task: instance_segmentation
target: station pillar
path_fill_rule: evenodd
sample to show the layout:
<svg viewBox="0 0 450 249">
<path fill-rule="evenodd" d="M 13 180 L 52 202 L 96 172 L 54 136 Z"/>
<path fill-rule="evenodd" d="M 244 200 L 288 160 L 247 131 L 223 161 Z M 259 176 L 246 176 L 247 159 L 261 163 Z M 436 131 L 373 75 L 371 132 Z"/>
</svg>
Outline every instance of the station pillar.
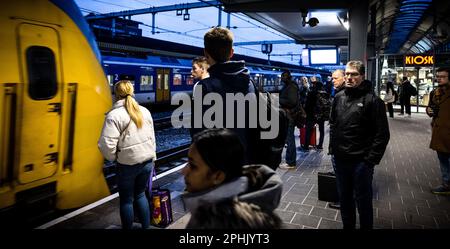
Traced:
<svg viewBox="0 0 450 249">
<path fill-rule="evenodd" d="M 348 44 L 349 48 L 349 60 L 360 60 L 366 64 L 367 60 L 366 54 L 367 42 L 367 36 L 368 20 L 369 12 L 368 5 L 368 0 L 362 0 L 360 1 L 354 1 L 352 5 L 349 10 L 349 24 L 350 24 Z"/>
</svg>

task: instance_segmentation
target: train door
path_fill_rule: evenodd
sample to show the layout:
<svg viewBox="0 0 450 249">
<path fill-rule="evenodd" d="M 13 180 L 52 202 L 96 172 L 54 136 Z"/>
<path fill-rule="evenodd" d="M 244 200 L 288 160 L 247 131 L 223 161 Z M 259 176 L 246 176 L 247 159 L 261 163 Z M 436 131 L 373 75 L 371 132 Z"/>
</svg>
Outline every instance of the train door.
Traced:
<svg viewBox="0 0 450 249">
<path fill-rule="evenodd" d="M 62 85 L 57 82 L 61 82 L 60 67 L 59 35 L 56 30 L 50 27 L 25 23 L 21 23 L 18 29 L 20 67 L 22 73 L 21 77 L 23 85 L 20 99 L 22 111 L 20 115 L 19 124 L 17 128 L 18 136 L 17 152 L 18 179 L 21 184 L 27 183 L 49 177 L 56 173 L 58 162 L 61 158 L 58 152 L 60 147 L 59 141 L 61 122 L 61 115 Z"/>
<path fill-rule="evenodd" d="M 157 69 L 156 96 L 156 102 L 165 102 L 170 101 L 170 95 L 169 80 L 169 76 L 170 70 L 168 69 Z"/>
</svg>

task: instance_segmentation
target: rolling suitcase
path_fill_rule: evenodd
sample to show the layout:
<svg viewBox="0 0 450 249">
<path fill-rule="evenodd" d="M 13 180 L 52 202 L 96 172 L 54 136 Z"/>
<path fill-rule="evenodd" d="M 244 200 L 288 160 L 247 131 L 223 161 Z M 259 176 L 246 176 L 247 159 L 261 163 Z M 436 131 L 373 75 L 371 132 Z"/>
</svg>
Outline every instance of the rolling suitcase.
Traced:
<svg viewBox="0 0 450 249">
<path fill-rule="evenodd" d="M 322 201 L 331 202 L 339 202 L 339 199 L 337 190 L 336 177 L 334 173 L 332 172 L 318 172 L 318 199 Z"/>
<path fill-rule="evenodd" d="M 306 128 L 304 125 L 301 129 L 300 127 L 300 143 L 302 147 L 305 143 L 306 135 Z M 314 146 L 316 146 L 316 126 L 314 125 L 312 129 L 311 136 L 310 140 L 309 145 Z"/>
</svg>

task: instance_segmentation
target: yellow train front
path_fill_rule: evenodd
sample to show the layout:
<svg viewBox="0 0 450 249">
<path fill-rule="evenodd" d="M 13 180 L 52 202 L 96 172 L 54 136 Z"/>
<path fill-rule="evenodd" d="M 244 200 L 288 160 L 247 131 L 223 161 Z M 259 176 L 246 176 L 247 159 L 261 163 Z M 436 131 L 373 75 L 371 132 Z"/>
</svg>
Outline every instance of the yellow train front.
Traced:
<svg viewBox="0 0 450 249">
<path fill-rule="evenodd" d="M 71 209 L 88 204 L 108 195 L 109 191 L 102 171 L 103 159 L 97 148 L 97 140 L 100 134 L 105 114 L 112 105 L 111 93 L 100 62 L 100 55 L 88 27 L 74 2 L 65 0 L 15 0 L 2 2 L 0 10 L 0 177 L 0 226 L 7 224 L 19 224 L 39 212 L 41 207 L 48 206 L 58 209 Z"/>
</svg>

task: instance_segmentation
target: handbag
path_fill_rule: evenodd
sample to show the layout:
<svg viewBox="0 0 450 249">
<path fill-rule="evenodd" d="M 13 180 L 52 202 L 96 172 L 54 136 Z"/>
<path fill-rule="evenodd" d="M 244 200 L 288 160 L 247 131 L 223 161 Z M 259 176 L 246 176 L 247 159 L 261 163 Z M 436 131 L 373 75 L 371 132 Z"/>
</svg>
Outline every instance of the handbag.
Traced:
<svg viewBox="0 0 450 249">
<path fill-rule="evenodd" d="M 390 89 L 389 89 L 387 93 L 384 98 L 384 102 L 388 103 L 392 103 L 395 102 L 395 96 Z"/>
<path fill-rule="evenodd" d="M 161 227 L 165 227 L 173 222 L 173 218 L 171 201 L 170 190 L 166 189 L 163 189 L 159 187 L 153 188 L 153 176 L 156 176 L 155 170 L 153 166 L 152 172 L 147 185 L 146 195 L 149 202 L 151 218 L 150 222 L 154 226 Z"/>
<path fill-rule="evenodd" d="M 338 202 L 339 198 L 337 190 L 336 175 L 332 172 L 318 172 L 318 199 L 322 201 L 333 202 Z"/>
</svg>

